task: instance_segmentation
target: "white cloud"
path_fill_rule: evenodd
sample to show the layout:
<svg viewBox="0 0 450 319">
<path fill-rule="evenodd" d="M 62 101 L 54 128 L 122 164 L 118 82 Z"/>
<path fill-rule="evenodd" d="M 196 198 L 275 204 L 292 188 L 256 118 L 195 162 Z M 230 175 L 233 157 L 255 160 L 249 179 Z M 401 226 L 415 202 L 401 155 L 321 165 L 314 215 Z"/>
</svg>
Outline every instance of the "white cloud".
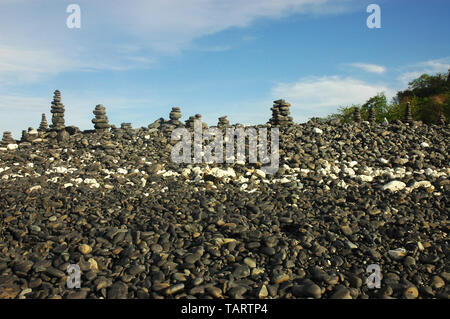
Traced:
<svg viewBox="0 0 450 319">
<path fill-rule="evenodd" d="M 119 71 L 152 66 L 160 55 L 176 54 L 185 49 L 196 48 L 192 44 L 196 39 L 235 27 L 246 27 L 259 18 L 279 18 L 296 13 L 312 14 L 327 13 L 340 13 L 350 7 L 349 0 L 229 0 L 225 1 L 209 0 L 169 0 L 165 1 L 157 0 L 142 1 L 132 0 L 125 2 L 121 0 L 78 0 L 81 10 L 81 30 L 70 30 L 66 27 L 65 20 L 68 15 L 59 0 L 24 0 L 20 1 L 0 0 L 0 10 L 3 14 L 0 24 L 0 84 L 21 84 L 25 82 L 38 81 L 44 77 L 70 71 L 113 70 Z M 219 46 L 206 49 L 212 51 L 224 51 L 230 47 Z M 125 44 L 118 43 L 119 39 L 127 39 Z"/>
<path fill-rule="evenodd" d="M 295 119 L 298 117 L 304 118 L 307 116 L 325 116 L 330 114 L 336 110 L 341 106 L 349 106 L 353 104 L 359 104 L 363 103 L 376 94 L 384 92 L 388 98 L 392 97 L 395 93 L 392 89 L 383 84 L 370 84 L 360 80 L 349 77 L 345 78 L 338 76 L 325 76 L 321 77 L 311 77 L 303 78 L 294 83 L 278 83 L 271 91 L 273 98 L 282 98 L 291 103 L 291 109 Z"/>
<path fill-rule="evenodd" d="M 407 86 L 409 82 L 419 77 L 425 73 L 431 75 L 438 73 L 447 73 L 450 68 L 450 57 L 445 57 L 443 58 L 430 60 L 417 63 L 407 66 L 408 71 L 404 72 L 399 75 L 397 79 L 403 84 L 401 85 Z"/>
<path fill-rule="evenodd" d="M 383 66 L 373 64 L 361 63 L 351 63 L 347 65 L 357 68 L 358 68 L 366 72 L 381 74 L 385 73 L 386 72 L 386 68 Z"/>
</svg>

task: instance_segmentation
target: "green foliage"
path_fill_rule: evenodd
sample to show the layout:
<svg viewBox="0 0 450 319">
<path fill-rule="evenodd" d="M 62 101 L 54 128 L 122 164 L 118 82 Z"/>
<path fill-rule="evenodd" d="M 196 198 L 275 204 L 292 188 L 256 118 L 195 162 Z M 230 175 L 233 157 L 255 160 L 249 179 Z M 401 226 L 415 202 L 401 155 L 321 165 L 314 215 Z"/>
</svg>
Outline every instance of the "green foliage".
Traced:
<svg viewBox="0 0 450 319">
<path fill-rule="evenodd" d="M 447 123 L 450 123 L 450 70 L 448 75 L 439 74 L 432 76 L 425 74 L 410 82 L 407 90 L 397 92 L 397 95 L 390 104 L 387 101 L 386 96 L 382 93 L 370 98 L 363 105 L 341 106 L 336 114 L 332 114 L 327 118 L 337 118 L 344 122 L 352 122 L 355 107 L 360 107 L 360 111 L 362 120 L 368 120 L 369 107 L 374 106 L 376 117 L 376 121 L 381 122 L 385 117 L 389 121 L 404 119 L 407 101 L 411 103 L 412 115 L 414 120 L 423 122 L 429 124 L 437 122 L 440 115 L 445 114 Z"/>
<path fill-rule="evenodd" d="M 338 119 L 342 122 L 347 123 L 353 121 L 354 112 L 356 107 L 360 107 L 360 105 L 353 105 L 349 107 L 340 107 L 339 109 L 339 113 L 333 114 L 327 117 L 330 119 Z"/>
<path fill-rule="evenodd" d="M 375 117 L 377 122 L 381 122 L 387 115 L 388 108 L 387 99 L 383 92 L 369 99 L 366 103 L 362 105 L 361 110 L 361 118 L 364 120 L 368 120 L 369 112 L 370 107 L 373 107 L 375 111 Z"/>
<path fill-rule="evenodd" d="M 415 97 L 424 98 L 444 93 L 449 92 L 450 88 L 450 84 L 448 76 L 443 74 L 438 73 L 437 75 L 431 76 L 427 74 L 424 74 L 410 82 L 407 90 L 397 92 L 397 99 L 402 102 L 406 98 L 411 98 Z"/>
</svg>

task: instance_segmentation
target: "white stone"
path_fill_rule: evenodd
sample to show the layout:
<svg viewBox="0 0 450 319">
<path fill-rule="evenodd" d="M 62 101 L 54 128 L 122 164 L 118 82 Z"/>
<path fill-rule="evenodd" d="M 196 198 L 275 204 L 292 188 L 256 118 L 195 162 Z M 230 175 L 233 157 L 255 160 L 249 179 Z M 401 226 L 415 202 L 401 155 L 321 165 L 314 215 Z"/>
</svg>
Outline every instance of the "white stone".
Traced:
<svg viewBox="0 0 450 319">
<path fill-rule="evenodd" d="M 415 182 L 412 186 L 407 189 L 407 192 L 411 192 L 415 189 L 422 187 L 426 188 L 427 189 L 431 189 L 432 191 L 434 190 L 434 186 L 428 181 L 418 181 L 420 182 Z"/>
<path fill-rule="evenodd" d="M 84 181 L 83 180 L 82 178 L 78 178 L 74 179 L 71 179 L 74 183 L 79 184 L 80 184 Z"/>
<path fill-rule="evenodd" d="M 352 161 L 349 163 L 349 167 L 352 168 L 358 164 L 358 162 L 356 161 Z"/>
<path fill-rule="evenodd" d="M 422 146 L 420 147 L 427 148 L 431 146 L 426 142 L 423 142 L 420 144 Z"/>
<path fill-rule="evenodd" d="M 67 168 L 65 167 L 55 167 L 54 170 L 57 174 L 58 173 L 63 174 L 67 172 Z"/>
<path fill-rule="evenodd" d="M 359 175 L 360 180 L 364 182 L 371 182 L 373 181 L 373 177 L 369 175 Z"/>
<path fill-rule="evenodd" d="M 162 174 L 163 178 L 164 177 L 179 176 L 180 174 L 176 172 L 172 171 L 168 171 Z"/>
<path fill-rule="evenodd" d="M 100 186 L 100 184 L 95 180 L 97 179 L 90 179 L 88 178 L 84 180 L 84 183 L 88 185 L 89 185 L 90 188 L 99 188 Z"/>
<path fill-rule="evenodd" d="M 256 169 L 254 172 L 254 174 L 263 179 L 266 178 L 266 173 L 263 171 L 259 169 Z"/>
<path fill-rule="evenodd" d="M 129 171 L 123 168 L 118 168 L 117 171 L 118 174 L 121 174 L 126 175 L 128 172 Z"/>
<path fill-rule="evenodd" d="M 355 172 L 352 168 L 346 167 L 344 169 L 344 173 L 350 176 L 351 177 L 355 176 Z"/>
<path fill-rule="evenodd" d="M 307 175 L 310 171 L 310 169 L 300 169 L 301 174 L 303 175 Z"/>
<path fill-rule="evenodd" d="M 18 145 L 16 144 L 8 144 L 7 147 L 8 150 L 16 150 L 18 147 Z"/>
<path fill-rule="evenodd" d="M 39 185 L 37 185 L 32 187 L 29 189 L 29 193 L 30 192 L 41 189 L 42 187 Z"/>
<path fill-rule="evenodd" d="M 183 170 L 181 174 L 184 178 L 189 179 L 189 175 L 191 174 L 191 169 L 187 168 L 183 169 Z"/>
<path fill-rule="evenodd" d="M 72 183 L 65 183 L 64 186 L 64 188 L 66 188 L 74 186 Z"/>
<path fill-rule="evenodd" d="M 406 250 L 403 248 L 398 248 L 394 250 L 389 250 L 388 252 L 389 256 L 395 260 L 397 260 L 401 259 L 406 256 Z"/>
<path fill-rule="evenodd" d="M 383 164 L 388 164 L 389 162 L 389 161 L 383 158 L 380 158 L 379 161 Z"/>
<path fill-rule="evenodd" d="M 388 190 L 388 189 L 394 192 L 404 189 L 406 186 L 406 184 L 400 181 L 392 181 L 384 185 L 382 189 L 384 190 Z"/>
<path fill-rule="evenodd" d="M 319 128 L 315 128 L 314 127 L 313 132 L 320 135 L 323 134 L 323 130 L 322 130 Z"/>
</svg>

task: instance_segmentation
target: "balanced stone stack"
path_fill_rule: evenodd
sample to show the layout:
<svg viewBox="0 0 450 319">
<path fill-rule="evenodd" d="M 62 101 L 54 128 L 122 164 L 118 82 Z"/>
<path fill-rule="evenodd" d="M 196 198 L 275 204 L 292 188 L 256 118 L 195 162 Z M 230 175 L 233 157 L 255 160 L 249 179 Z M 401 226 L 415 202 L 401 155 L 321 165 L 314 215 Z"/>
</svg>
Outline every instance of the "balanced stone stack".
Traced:
<svg viewBox="0 0 450 319">
<path fill-rule="evenodd" d="M 10 144 L 16 144 L 16 142 L 12 137 L 11 133 L 12 132 L 6 131 L 3 133 L 3 137 L 1 143 L 0 143 L 2 147 L 6 147 Z"/>
<path fill-rule="evenodd" d="M 52 103 L 51 109 L 52 117 L 52 125 L 50 126 L 53 130 L 57 131 L 61 131 L 65 129 L 65 123 L 64 116 L 65 110 L 64 106 L 61 102 L 61 94 L 59 90 L 54 91 L 54 97 Z"/>
<path fill-rule="evenodd" d="M 369 123 L 374 123 L 376 119 L 375 112 L 375 108 L 372 106 L 370 106 L 369 110 L 368 119 Z"/>
<path fill-rule="evenodd" d="M 219 117 L 218 122 L 218 127 L 221 128 L 225 128 L 230 127 L 230 123 L 227 118 L 227 116 L 221 116 L 223 117 Z"/>
<path fill-rule="evenodd" d="M 131 130 L 132 128 L 132 127 L 131 123 L 121 123 L 121 129 L 126 130 Z"/>
<path fill-rule="evenodd" d="M 360 110 L 357 106 L 354 111 L 354 121 L 357 122 L 361 122 L 361 117 Z"/>
<path fill-rule="evenodd" d="M 97 132 L 105 132 L 109 130 L 110 126 L 109 121 L 108 123 L 108 118 L 106 115 L 106 111 L 104 106 L 100 104 L 96 106 L 93 112 L 95 116 L 95 117 L 92 121 L 93 124 L 94 122 L 94 128 L 95 128 Z"/>
<path fill-rule="evenodd" d="M 440 125 L 445 125 L 446 123 L 446 118 L 444 114 L 442 114 L 439 116 L 438 123 Z"/>
<path fill-rule="evenodd" d="M 293 119 L 290 115 L 290 109 L 289 111 L 290 103 L 284 102 L 286 101 L 282 99 L 274 101 L 273 107 L 271 108 L 272 112 L 272 117 L 269 122 L 271 125 L 276 126 L 287 126 L 292 124 L 293 123 Z"/>
<path fill-rule="evenodd" d="M 42 113 L 42 116 L 40 125 L 38 131 L 41 133 L 43 133 L 47 131 L 48 127 L 48 125 L 45 113 Z"/>
<path fill-rule="evenodd" d="M 412 115 L 410 102 L 407 102 L 406 108 L 405 111 L 404 121 L 407 123 L 412 123 L 413 121 Z"/>
<path fill-rule="evenodd" d="M 28 131 L 24 130 L 22 132 L 21 142 L 31 142 L 37 139 L 38 137 L 38 131 L 31 127 L 30 128 L 29 126 Z"/>
<path fill-rule="evenodd" d="M 206 123 L 202 122 L 202 118 L 201 114 L 197 114 L 194 116 L 190 116 L 188 120 L 186 120 L 186 127 L 190 129 L 194 129 L 194 124 L 196 120 L 197 120 L 201 121 L 203 130 L 208 128 L 208 125 Z"/>
<path fill-rule="evenodd" d="M 181 111 L 179 107 L 173 107 L 171 113 L 170 111 L 169 117 L 170 119 L 169 124 L 179 127 L 179 126 L 183 126 L 182 122 L 178 120 L 182 117 Z"/>
<path fill-rule="evenodd" d="M 189 119 L 185 121 L 186 127 L 190 129 L 193 129 L 194 127 L 195 116 L 191 116 L 188 118 Z"/>
</svg>

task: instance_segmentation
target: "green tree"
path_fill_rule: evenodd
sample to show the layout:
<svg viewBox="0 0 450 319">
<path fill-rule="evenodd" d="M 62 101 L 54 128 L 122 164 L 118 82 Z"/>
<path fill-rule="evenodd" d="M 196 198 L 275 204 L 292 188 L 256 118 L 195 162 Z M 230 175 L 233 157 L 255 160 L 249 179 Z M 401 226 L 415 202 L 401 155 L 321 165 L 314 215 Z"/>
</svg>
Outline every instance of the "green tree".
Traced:
<svg viewBox="0 0 450 319">
<path fill-rule="evenodd" d="M 414 120 L 423 122 L 429 124 L 436 123 L 441 114 L 445 114 L 447 122 L 450 122 L 450 69 L 448 74 L 444 75 L 442 74 L 432 75 L 424 74 L 410 82 L 408 88 L 403 91 L 399 91 L 390 104 L 387 101 L 386 96 L 382 93 L 368 99 L 363 105 L 341 106 L 336 114 L 332 114 L 327 118 L 338 118 L 344 122 L 348 122 L 352 121 L 355 107 L 360 107 L 361 116 L 362 120 L 368 120 L 369 108 L 373 106 L 376 113 L 376 121 L 381 122 L 385 117 L 390 121 L 404 119 L 405 111 L 407 102 L 411 102 L 412 115 Z"/>
<path fill-rule="evenodd" d="M 375 111 L 376 120 L 377 122 L 381 122 L 388 114 L 388 106 L 387 99 L 384 93 L 380 93 L 373 97 L 372 97 L 366 101 L 366 103 L 362 105 L 361 110 L 361 117 L 364 121 L 368 119 L 369 111 L 370 107 L 374 107 Z"/>
</svg>

